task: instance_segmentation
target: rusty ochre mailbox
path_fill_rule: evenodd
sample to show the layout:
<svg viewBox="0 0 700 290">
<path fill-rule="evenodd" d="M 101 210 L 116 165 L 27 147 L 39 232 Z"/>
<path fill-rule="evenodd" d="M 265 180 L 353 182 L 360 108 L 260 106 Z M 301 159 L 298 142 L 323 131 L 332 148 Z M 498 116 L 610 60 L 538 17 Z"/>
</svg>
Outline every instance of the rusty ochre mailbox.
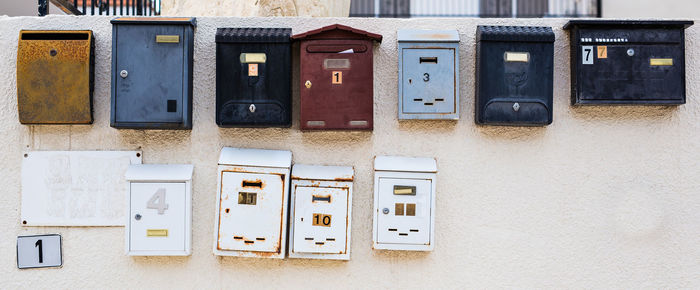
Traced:
<svg viewBox="0 0 700 290">
<path fill-rule="evenodd" d="M 216 35 L 216 123 L 221 127 L 289 127 L 291 123 L 291 47 L 290 42 L 291 28 L 218 28 Z"/>
<path fill-rule="evenodd" d="M 339 24 L 335 24 L 293 36 L 292 39 L 300 41 L 300 94 L 301 98 L 300 115 L 301 130 L 373 130 L 373 47 L 374 41 L 381 42 L 383 36 Z"/>
<path fill-rule="evenodd" d="M 113 27 L 112 58 L 111 126 L 117 128 L 152 129 L 192 129 L 193 41 L 195 18 L 137 17 L 121 17 L 112 20 Z"/>
<path fill-rule="evenodd" d="M 92 108 L 93 80 L 94 76 L 94 40 L 92 31 L 34 31 L 22 30 L 19 35 L 17 59 L 17 89 L 19 122 L 23 124 L 89 124 L 93 123 Z"/>
<path fill-rule="evenodd" d="M 570 31 L 571 79 L 571 102 L 575 105 L 621 104 L 644 105 L 675 105 L 684 104 L 686 100 L 685 73 L 685 40 L 684 29 L 692 25 L 693 21 L 644 21 L 612 20 L 571 20 L 563 28 Z"/>
<path fill-rule="evenodd" d="M 552 123 L 553 83 L 553 44 L 556 39 L 551 27 L 509 26 L 477 26 L 477 33 L 475 111 L 475 120 L 477 124 L 527 126 L 544 126 Z"/>
</svg>

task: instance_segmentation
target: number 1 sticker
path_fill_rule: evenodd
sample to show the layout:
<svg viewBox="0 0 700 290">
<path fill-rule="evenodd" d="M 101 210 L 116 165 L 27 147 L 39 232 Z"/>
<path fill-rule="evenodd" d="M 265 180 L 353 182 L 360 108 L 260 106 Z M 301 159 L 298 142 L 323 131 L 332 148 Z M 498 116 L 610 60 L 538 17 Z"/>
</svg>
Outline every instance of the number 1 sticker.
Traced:
<svg viewBox="0 0 700 290">
<path fill-rule="evenodd" d="M 593 64 L 594 62 L 593 46 L 582 46 L 582 64 Z"/>
<path fill-rule="evenodd" d="M 342 84 L 342 71 L 332 71 L 332 84 Z"/>
</svg>

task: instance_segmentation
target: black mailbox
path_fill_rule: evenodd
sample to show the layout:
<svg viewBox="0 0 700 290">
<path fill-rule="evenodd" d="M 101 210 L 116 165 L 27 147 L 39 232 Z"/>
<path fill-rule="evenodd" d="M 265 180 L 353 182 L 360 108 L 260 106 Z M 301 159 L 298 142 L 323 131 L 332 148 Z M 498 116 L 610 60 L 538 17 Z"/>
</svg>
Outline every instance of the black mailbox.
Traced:
<svg viewBox="0 0 700 290">
<path fill-rule="evenodd" d="M 291 48 L 290 44 L 291 28 L 218 28 L 216 35 L 216 123 L 221 127 L 289 127 L 291 123 Z"/>
<path fill-rule="evenodd" d="M 476 76 L 475 109 L 475 119 L 477 124 L 531 126 L 541 126 L 551 124 L 552 120 L 553 78 L 553 44 L 555 37 L 550 27 L 490 26 L 477 26 Z"/>
<path fill-rule="evenodd" d="M 112 59 L 111 126 L 117 128 L 156 129 L 192 129 L 192 82 L 194 18 L 121 17 L 110 21 L 113 25 Z"/>
<path fill-rule="evenodd" d="M 685 42 L 684 29 L 692 25 L 693 21 L 624 21 L 602 20 L 571 20 L 563 28 L 570 30 L 571 50 L 571 58 L 572 104 L 627 104 L 672 105 L 684 104 L 686 99 L 685 80 Z"/>
</svg>

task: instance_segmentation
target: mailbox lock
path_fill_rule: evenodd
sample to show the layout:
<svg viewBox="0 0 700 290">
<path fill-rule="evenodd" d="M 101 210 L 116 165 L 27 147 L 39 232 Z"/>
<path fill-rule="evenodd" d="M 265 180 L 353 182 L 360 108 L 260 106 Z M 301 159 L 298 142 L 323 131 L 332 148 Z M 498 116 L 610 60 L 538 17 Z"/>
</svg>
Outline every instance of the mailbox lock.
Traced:
<svg viewBox="0 0 700 290">
<path fill-rule="evenodd" d="M 139 220 L 143 217 L 139 214 L 136 214 L 135 217 L 136 220 Z"/>
<path fill-rule="evenodd" d="M 309 89 L 311 88 L 312 84 L 308 79 L 305 83 L 306 88 Z"/>
<path fill-rule="evenodd" d="M 382 212 L 385 214 L 387 214 L 391 211 L 387 208 L 383 208 Z"/>
<path fill-rule="evenodd" d="M 513 104 L 513 107 L 512 107 L 515 112 L 518 112 L 520 107 L 519 102 L 518 104 L 517 102 Z"/>
<path fill-rule="evenodd" d="M 634 56 L 635 52 L 634 49 L 631 48 L 627 50 L 627 54 L 630 56 Z"/>
<path fill-rule="evenodd" d="M 122 78 L 126 78 L 128 76 L 128 72 L 126 70 L 122 70 L 120 73 L 120 75 Z"/>
<path fill-rule="evenodd" d="M 256 106 L 253 104 L 252 103 L 249 107 L 249 111 L 252 113 L 254 113 L 256 109 Z"/>
<path fill-rule="evenodd" d="M 50 51 L 50 55 L 52 56 L 56 56 L 57 55 L 57 51 L 55 49 L 51 49 Z"/>
</svg>

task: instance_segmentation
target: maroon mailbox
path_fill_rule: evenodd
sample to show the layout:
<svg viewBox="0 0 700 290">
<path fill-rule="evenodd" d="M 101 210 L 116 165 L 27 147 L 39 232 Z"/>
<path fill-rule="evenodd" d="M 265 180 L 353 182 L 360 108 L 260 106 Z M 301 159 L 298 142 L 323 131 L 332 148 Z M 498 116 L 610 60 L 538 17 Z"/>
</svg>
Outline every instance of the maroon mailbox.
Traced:
<svg viewBox="0 0 700 290">
<path fill-rule="evenodd" d="M 293 36 L 293 40 L 300 41 L 300 94 L 301 98 L 300 119 L 302 130 L 373 130 L 373 41 L 381 42 L 382 36 L 342 25 L 336 24 Z"/>
</svg>

